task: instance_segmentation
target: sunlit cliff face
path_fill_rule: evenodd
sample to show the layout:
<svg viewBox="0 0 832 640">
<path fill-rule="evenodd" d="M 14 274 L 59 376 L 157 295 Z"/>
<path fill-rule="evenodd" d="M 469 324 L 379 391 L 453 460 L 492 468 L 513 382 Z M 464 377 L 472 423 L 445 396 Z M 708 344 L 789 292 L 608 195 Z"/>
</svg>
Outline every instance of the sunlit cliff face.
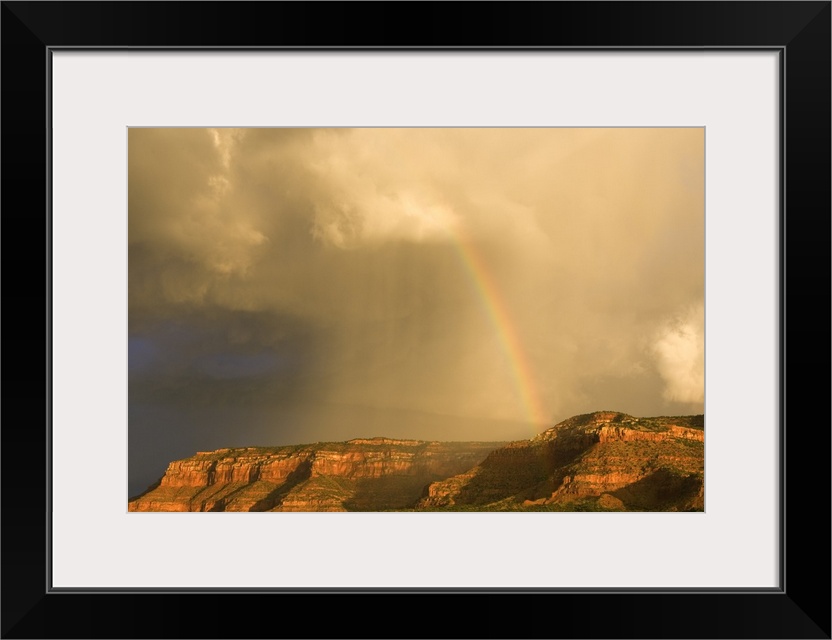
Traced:
<svg viewBox="0 0 832 640">
<path fill-rule="evenodd" d="M 702 413 L 704 396 L 704 133 L 702 129 L 131 129 L 129 135 L 129 413 L 131 482 L 138 491 L 159 475 L 169 460 L 216 447 L 338 440 L 374 435 L 445 440 L 527 438 L 570 415 L 606 408 L 641 416 Z"/>
</svg>

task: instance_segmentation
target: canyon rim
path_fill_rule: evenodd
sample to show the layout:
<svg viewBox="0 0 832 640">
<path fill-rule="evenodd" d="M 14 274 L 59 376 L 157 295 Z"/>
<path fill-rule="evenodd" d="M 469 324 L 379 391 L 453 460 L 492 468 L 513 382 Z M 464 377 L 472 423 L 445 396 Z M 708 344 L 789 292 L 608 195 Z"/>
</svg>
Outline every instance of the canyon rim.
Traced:
<svg viewBox="0 0 832 640">
<path fill-rule="evenodd" d="M 704 511 L 704 416 L 638 418 L 610 411 L 572 417 L 530 440 L 507 443 L 459 442 L 432 442 L 378 438 L 282 447 L 252 447 L 201 452 L 190 458 L 171 462 L 161 480 L 129 502 L 129 511 L 375 511 Z"/>
</svg>

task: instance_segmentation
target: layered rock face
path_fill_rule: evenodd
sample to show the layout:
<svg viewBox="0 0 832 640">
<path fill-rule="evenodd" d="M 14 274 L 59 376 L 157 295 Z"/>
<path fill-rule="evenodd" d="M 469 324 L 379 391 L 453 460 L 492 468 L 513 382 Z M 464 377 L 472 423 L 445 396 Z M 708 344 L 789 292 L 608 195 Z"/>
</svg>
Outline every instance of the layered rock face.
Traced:
<svg viewBox="0 0 832 640">
<path fill-rule="evenodd" d="M 353 440 L 342 443 L 328 443 L 272 448 L 221 449 L 213 452 L 200 452 L 190 458 L 171 462 L 161 480 L 142 495 L 130 501 L 128 507 L 130 511 L 337 511 L 356 510 L 369 511 L 410 507 L 417 501 L 426 485 L 435 480 L 457 474 L 477 464 L 493 449 L 504 444 L 479 442 L 447 443 L 374 438 Z"/>
<path fill-rule="evenodd" d="M 525 442 L 515 443 L 494 451 L 478 466 L 457 476 L 431 484 L 417 507 L 424 509 L 473 510 L 565 510 L 700 511 L 704 509 L 704 416 L 637 418 L 619 412 L 597 412 L 571 418 Z"/>
<path fill-rule="evenodd" d="M 637 418 L 623 413 L 604 411 L 572 417 L 530 440 L 507 443 L 469 442 L 432 442 L 378 438 L 271 448 L 223 449 L 172 462 L 159 482 L 128 504 L 131 511 L 382 511 L 386 510 L 567 511 L 704 511 L 704 416 Z"/>
</svg>

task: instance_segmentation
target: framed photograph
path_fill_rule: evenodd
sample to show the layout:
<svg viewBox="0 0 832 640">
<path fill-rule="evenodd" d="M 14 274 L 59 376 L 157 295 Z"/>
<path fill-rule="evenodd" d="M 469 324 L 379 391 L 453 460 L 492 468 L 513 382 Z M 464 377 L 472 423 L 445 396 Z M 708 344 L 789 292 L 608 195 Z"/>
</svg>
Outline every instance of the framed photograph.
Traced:
<svg viewBox="0 0 832 640">
<path fill-rule="evenodd" d="M 128 491 L 130 512 L 415 512 L 426 513 L 704 512 L 705 127 L 416 127 L 130 128 L 128 134 Z"/>
<path fill-rule="evenodd" d="M 457 5 L 329 5 L 322 25 L 318 7 L 300 3 L 5 3 L 2 8 L 6 345 L 27 345 L 7 369 L 3 439 L 3 637 L 117 637 L 390 636 L 355 624 L 356 604 L 383 605 L 409 621 L 407 635 L 437 636 L 435 623 L 413 613 L 424 605 L 521 605 L 526 614 L 459 622 L 450 635 L 522 637 L 830 637 L 829 542 L 829 394 L 830 3 L 603 3 L 552 3 L 479 5 L 474 17 Z M 242 596 L 248 606 L 297 607 L 305 598 L 328 613 L 313 624 L 290 620 L 277 631 L 260 616 L 195 616 L 192 611 L 226 608 Z M 371 22 L 409 13 L 417 35 L 380 33 Z M 543 625 L 531 610 L 563 612 Z"/>
</svg>

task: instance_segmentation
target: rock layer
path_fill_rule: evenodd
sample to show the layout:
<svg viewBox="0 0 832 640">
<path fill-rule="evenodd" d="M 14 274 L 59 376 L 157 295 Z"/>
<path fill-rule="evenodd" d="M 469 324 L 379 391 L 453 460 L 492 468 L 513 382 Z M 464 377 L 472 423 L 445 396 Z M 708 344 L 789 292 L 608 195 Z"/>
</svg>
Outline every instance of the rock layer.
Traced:
<svg viewBox="0 0 832 640">
<path fill-rule="evenodd" d="M 531 440 L 495 450 L 480 465 L 457 476 L 431 484 L 417 507 L 424 509 L 508 510 L 525 509 L 571 510 L 700 511 L 704 509 L 704 416 L 637 418 L 622 413 L 605 411 L 573 417 L 540 434 Z"/>
<path fill-rule="evenodd" d="M 228 449 L 198 453 L 193 457 L 171 462 L 160 481 L 128 504 L 129 511 L 318 511 L 373 510 L 410 507 L 419 499 L 425 486 L 433 481 L 459 473 L 474 466 L 492 450 L 505 443 L 461 442 L 449 443 L 373 438 L 337 443 L 322 443 L 287 447 Z"/>
<path fill-rule="evenodd" d="M 222 449 L 171 462 L 160 481 L 129 503 L 129 511 L 266 511 L 503 510 L 704 511 L 704 416 L 637 418 L 618 412 L 604 411 L 572 417 L 528 440 L 508 443 L 470 442 L 432 442 L 378 438 L 271 448 Z"/>
</svg>

